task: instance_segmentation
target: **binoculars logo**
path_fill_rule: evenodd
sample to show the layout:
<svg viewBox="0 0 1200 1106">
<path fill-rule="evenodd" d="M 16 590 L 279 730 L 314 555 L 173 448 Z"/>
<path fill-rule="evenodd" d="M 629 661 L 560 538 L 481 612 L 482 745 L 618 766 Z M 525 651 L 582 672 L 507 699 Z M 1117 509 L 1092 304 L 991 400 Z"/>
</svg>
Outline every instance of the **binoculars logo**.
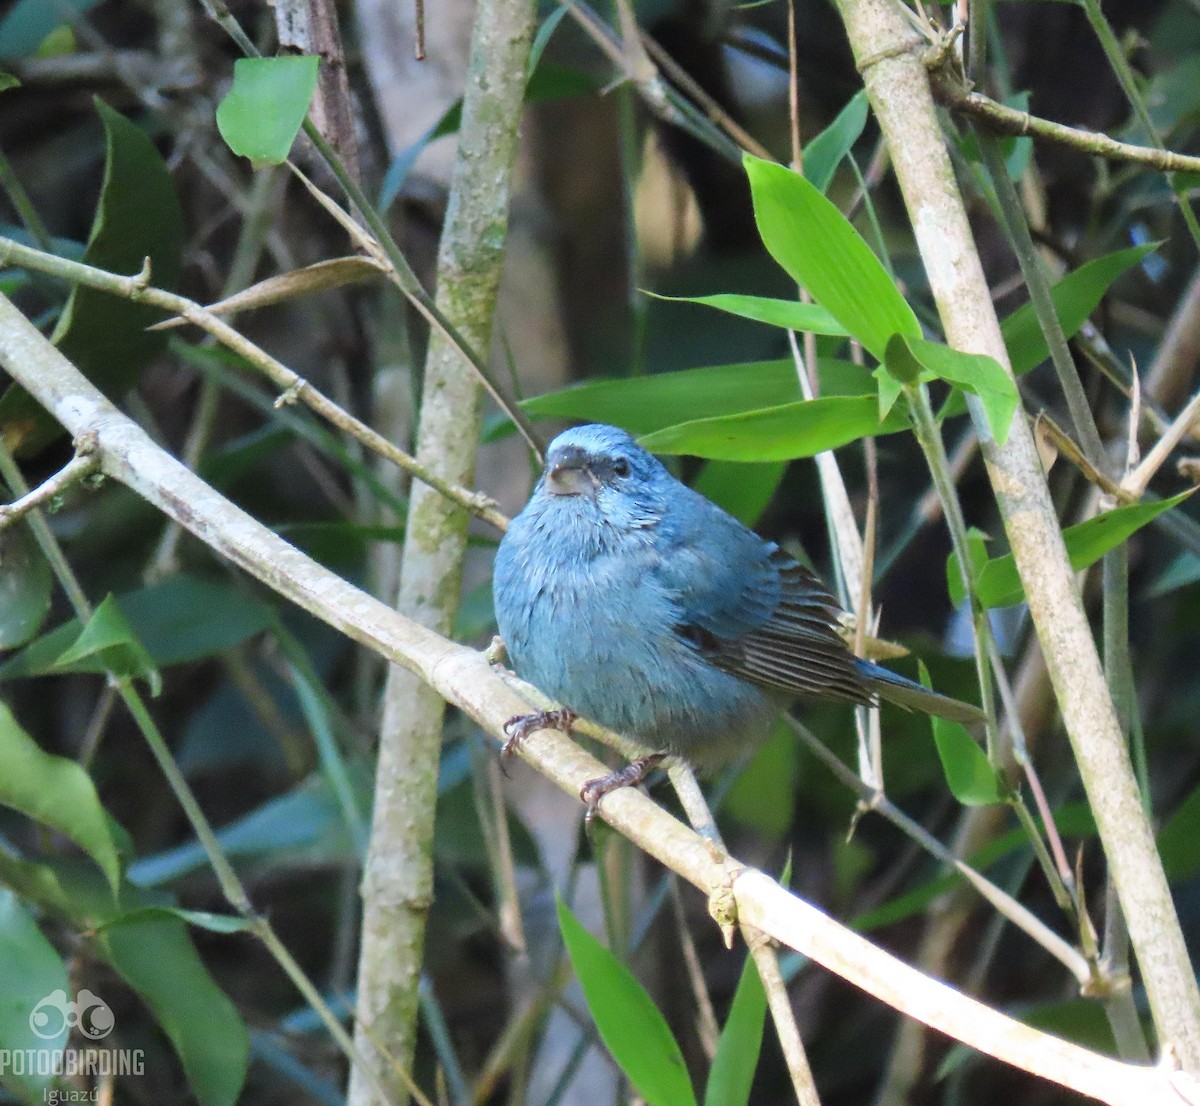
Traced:
<svg viewBox="0 0 1200 1106">
<path fill-rule="evenodd" d="M 112 1011 L 103 1000 L 87 989 L 80 990 L 74 1001 L 69 1000 L 67 993 L 60 988 L 38 1002 L 29 1017 L 29 1025 L 32 1032 L 42 1040 L 52 1040 L 60 1036 L 66 1029 L 75 1029 L 88 1040 L 97 1041 L 107 1036 L 113 1029 L 115 1020 Z"/>
</svg>

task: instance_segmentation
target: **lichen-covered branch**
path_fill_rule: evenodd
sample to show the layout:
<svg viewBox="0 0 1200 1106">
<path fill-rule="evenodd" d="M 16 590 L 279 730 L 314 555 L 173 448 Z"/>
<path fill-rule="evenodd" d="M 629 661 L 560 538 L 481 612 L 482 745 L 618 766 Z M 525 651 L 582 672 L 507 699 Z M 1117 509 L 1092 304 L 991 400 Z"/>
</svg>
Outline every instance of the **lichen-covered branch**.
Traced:
<svg viewBox="0 0 1200 1106">
<path fill-rule="evenodd" d="M 378 754 L 372 836 L 363 883 L 364 906 L 358 980 L 358 1049 L 371 1056 L 376 1043 L 407 1067 L 413 1052 L 426 919 L 432 898 L 432 842 L 445 704 L 436 690 L 409 672 L 392 668 L 386 684 Z M 502 266 L 511 190 L 534 18 L 532 0 L 481 0 L 473 32 L 458 149 L 438 261 L 437 306 L 475 350 L 488 350 Z M 469 517 L 461 508 L 425 486 L 416 486 L 410 499 L 397 609 L 421 624 L 449 636 L 458 607 Z M 485 395 L 478 376 L 440 332 L 433 332 L 426 364 L 416 453 L 418 461 L 450 484 L 469 484 L 473 478 Z M 353 1106 L 373 1106 L 379 1098 L 358 1070 L 351 1073 L 349 1101 Z M 403 1086 L 396 1080 L 392 1091 L 403 1102 Z"/>
</svg>

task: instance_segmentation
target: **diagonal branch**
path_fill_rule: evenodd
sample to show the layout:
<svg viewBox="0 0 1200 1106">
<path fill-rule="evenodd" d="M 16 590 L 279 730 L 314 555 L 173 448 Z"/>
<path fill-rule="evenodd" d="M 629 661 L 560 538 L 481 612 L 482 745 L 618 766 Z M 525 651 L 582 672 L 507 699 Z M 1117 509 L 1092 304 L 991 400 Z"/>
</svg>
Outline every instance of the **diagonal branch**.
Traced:
<svg viewBox="0 0 1200 1106">
<path fill-rule="evenodd" d="M 528 706 L 494 671 L 484 656 L 413 622 L 319 565 L 218 493 L 150 439 L 143 430 L 117 410 L 6 298 L 0 295 L 0 364 L 77 438 L 94 433 L 103 470 L 181 524 L 212 549 L 283 596 L 371 650 L 408 669 L 501 742 L 504 721 Z M 900 1011 L 998 1059 L 1115 1106 L 1178 1106 L 1182 1092 L 1195 1094 L 1200 1085 L 1182 1072 L 1124 1064 L 1029 1028 L 916 971 L 785 890 L 767 876 L 714 853 L 706 841 L 635 790 L 608 795 L 600 815 L 642 849 L 709 895 L 732 889 L 740 920 L 797 950 Z M 603 765 L 560 734 L 542 730 L 523 743 L 520 755 L 560 788 L 575 795 L 585 781 L 605 771 Z"/>
</svg>

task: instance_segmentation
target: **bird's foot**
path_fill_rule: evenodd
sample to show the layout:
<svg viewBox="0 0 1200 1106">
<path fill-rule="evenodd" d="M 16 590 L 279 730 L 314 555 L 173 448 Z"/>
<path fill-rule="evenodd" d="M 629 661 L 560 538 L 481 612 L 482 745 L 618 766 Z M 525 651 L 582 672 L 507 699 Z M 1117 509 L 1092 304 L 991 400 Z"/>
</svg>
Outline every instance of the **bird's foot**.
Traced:
<svg viewBox="0 0 1200 1106">
<path fill-rule="evenodd" d="M 515 753 L 523 742 L 534 732 L 541 729 L 554 729 L 567 733 L 578 717 L 577 713 L 567 708 L 554 709 L 556 710 L 540 711 L 512 717 L 505 723 L 503 728 L 507 738 L 501 749 L 501 756 L 508 757 Z"/>
<path fill-rule="evenodd" d="M 666 753 L 656 753 L 633 761 L 624 767 L 601 777 L 589 781 L 581 788 L 580 798 L 586 804 L 585 825 L 589 825 L 597 814 L 600 801 L 608 794 L 619 789 L 640 784 L 646 777 L 665 757 Z"/>
</svg>

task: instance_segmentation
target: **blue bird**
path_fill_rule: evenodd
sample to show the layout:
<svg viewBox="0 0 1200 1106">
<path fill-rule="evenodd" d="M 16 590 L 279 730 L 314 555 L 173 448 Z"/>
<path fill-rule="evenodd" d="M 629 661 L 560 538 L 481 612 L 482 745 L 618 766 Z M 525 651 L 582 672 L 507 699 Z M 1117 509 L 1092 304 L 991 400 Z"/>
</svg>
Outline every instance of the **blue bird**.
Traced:
<svg viewBox="0 0 1200 1106">
<path fill-rule="evenodd" d="M 874 705 L 880 699 L 963 723 L 982 719 L 980 709 L 933 692 L 877 664 L 854 656 L 838 633 L 839 605 L 815 576 L 782 551 L 674 477 L 624 430 L 593 423 L 563 432 L 550 445 L 543 473 L 524 509 L 511 523 L 495 558 L 494 599 L 498 628 L 516 673 L 570 709 L 519 716 L 507 723 L 508 749 L 543 725 L 567 729 L 578 713 L 661 751 L 584 787 L 590 818 L 603 794 L 639 780 L 668 752 L 704 771 L 718 767 L 765 739 L 777 714 L 798 696 Z"/>
</svg>

